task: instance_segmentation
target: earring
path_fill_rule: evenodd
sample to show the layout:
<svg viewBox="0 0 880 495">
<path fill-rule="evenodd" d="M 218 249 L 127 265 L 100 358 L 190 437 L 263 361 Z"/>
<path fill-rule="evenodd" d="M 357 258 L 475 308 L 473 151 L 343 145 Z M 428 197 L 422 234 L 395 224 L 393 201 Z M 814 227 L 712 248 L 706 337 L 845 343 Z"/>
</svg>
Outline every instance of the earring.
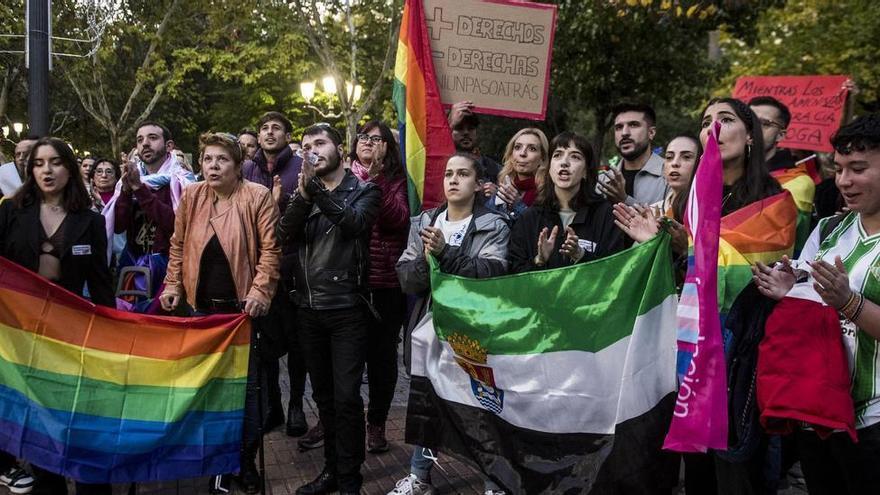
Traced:
<svg viewBox="0 0 880 495">
<path fill-rule="evenodd" d="M 747 160 L 750 156 L 751 152 L 751 144 L 747 144 L 746 156 Z"/>
</svg>

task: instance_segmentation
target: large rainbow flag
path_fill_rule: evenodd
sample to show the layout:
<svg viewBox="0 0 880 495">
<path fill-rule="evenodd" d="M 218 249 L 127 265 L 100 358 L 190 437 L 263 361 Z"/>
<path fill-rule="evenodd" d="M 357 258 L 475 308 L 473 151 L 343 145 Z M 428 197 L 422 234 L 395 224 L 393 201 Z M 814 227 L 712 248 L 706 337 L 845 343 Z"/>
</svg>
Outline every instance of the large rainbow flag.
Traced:
<svg viewBox="0 0 880 495">
<path fill-rule="evenodd" d="M 238 471 L 250 340 L 250 321 L 243 315 L 218 315 L 196 318 L 177 318 L 130 314 L 95 305 L 0 257 L 0 449 L 55 473 L 88 483 L 119 483 L 170 480 Z"/>
<path fill-rule="evenodd" d="M 738 295 L 749 283 L 752 277 L 751 266 L 759 261 L 768 264 L 777 261 L 784 255 L 792 255 L 795 243 L 798 212 L 790 192 L 784 191 L 778 194 L 750 204 L 721 218 L 721 235 L 718 258 L 718 302 L 722 315 L 727 313 Z"/>
<path fill-rule="evenodd" d="M 796 254 L 802 248 L 809 236 L 811 228 L 811 217 L 813 210 L 816 184 L 821 183 L 821 177 L 817 171 L 815 161 L 817 157 L 813 155 L 796 163 L 794 167 L 786 169 L 776 170 L 770 173 L 780 184 L 785 189 L 791 193 L 798 211 L 797 228 L 797 234 L 795 248 Z"/>
<path fill-rule="evenodd" d="M 443 177 L 446 161 L 455 151 L 450 129 L 441 103 L 427 31 L 422 0 L 406 0 L 400 30 L 393 88 L 393 98 L 398 117 L 402 158 L 407 171 L 409 200 L 412 214 L 435 206 L 443 202 Z"/>
</svg>

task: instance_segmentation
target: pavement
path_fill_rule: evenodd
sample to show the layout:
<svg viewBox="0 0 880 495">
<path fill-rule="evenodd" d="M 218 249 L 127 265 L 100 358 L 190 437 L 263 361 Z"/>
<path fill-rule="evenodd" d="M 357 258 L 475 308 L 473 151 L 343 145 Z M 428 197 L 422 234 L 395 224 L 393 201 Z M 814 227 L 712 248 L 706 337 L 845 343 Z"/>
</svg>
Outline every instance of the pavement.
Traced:
<svg viewBox="0 0 880 495">
<path fill-rule="evenodd" d="M 400 375 L 385 432 L 392 448 L 388 452 L 380 454 L 367 453 L 362 472 L 364 479 L 362 495 L 385 495 L 395 486 L 395 482 L 408 474 L 412 446 L 404 443 L 406 404 L 409 392 L 409 382 L 404 370 L 401 366 Z M 286 436 L 283 426 L 265 435 L 266 494 L 275 495 L 294 495 L 297 488 L 317 477 L 323 466 L 323 448 L 302 452 L 298 450 L 297 439 Z M 432 480 L 438 494 L 446 495 L 457 494 L 475 495 L 483 493 L 483 482 L 477 472 L 468 465 L 441 454 L 438 459 L 442 469 L 435 467 L 432 473 Z M 175 495 L 197 495 L 208 494 L 208 478 L 201 478 L 162 483 L 138 484 L 136 494 Z M 801 495 L 807 493 L 797 465 L 790 475 L 786 488 L 779 491 L 778 495 Z M 317 409 L 310 397 L 312 392 L 307 388 L 304 407 L 310 427 L 317 422 Z M 287 404 L 289 387 L 286 363 L 286 358 L 282 358 L 280 378 L 283 395 L 283 405 Z M 114 486 L 114 495 L 129 495 L 128 486 Z M 367 384 L 362 389 L 365 405 L 367 401 Z M 682 487 L 675 494 L 685 494 Z M 5 490 L 0 487 L 0 495 L 5 495 Z"/>
</svg>

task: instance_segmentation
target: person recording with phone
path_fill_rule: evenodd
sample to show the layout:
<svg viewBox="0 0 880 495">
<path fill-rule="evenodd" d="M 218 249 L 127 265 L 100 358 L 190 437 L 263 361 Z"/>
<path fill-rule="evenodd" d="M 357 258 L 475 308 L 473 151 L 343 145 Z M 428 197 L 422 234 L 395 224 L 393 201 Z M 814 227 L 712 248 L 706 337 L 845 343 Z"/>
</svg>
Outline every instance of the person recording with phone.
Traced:
<svg viewBox="0 0 880 495">
<path fill-rule="evenodd" d="M 184 190 L 176 216 L 174 233 L 170 239 L 169 260 L 164 290 L 159 297 L 163 310 L 171 312 L 177 310 L 184 300 L 199 314 L 244 312 L 253 318 L 264 317 L 268 312 L 275 292 L 280 270 L 280 252 L 274 231 L 279 215 L 276 202 L 268 188 L 243 179 L 241 170 L 243 151 L 235 137 L 225 133 L 205 133 L 200 138 L 200 159 L 205 181 L 194 184 Z M 261 481 L 255 462 L 261 428 L 261 413 L 267 412 L 265 366 L 259 366 L 262 349 L 257 347 L 260 339 L 253 338 L 248 370 L 241 466 L 238 482 L 246 493 L 259 493 Z M 213 477 L 209 488 L 211 493 L 228 493 L 232 476 L 225 474 Z M 263 391 L 258 398 L 257 389 Z"/>
<path fill-rule="evenodd" d="M 278 238 L 285 248 L 296 247 L 297 259 L 294 269 L 296 290 L 294 298 L 299 318 L 298 336 L 303 347 L 307 367 L 324 434 L 324 468 L 317 478 L 297 489 L 297 495 L 330 493 L 337 490 L 342 494 L 359 493 L 363 480 L 360 470 L 365 457 L 365 417 L 360 391 L 368 340 L 368 328 L 376 313 L 366 297 L 369 259 L 370 236 L 381 206 L 382 192 L 374 183 L 361 181 L 342 165 L 342 138 L 334 128 L 326 124 L 317 124 L 305 129 L 302 139 L 303 166 L 296 191 L 289 202 L 277 228 Z"/>
</svg>

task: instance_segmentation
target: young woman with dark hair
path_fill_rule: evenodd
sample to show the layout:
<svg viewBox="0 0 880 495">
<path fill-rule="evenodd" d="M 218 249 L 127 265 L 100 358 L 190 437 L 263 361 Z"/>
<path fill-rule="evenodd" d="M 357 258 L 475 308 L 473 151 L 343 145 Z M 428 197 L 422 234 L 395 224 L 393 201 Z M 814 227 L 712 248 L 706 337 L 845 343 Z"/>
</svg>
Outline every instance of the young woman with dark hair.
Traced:
<svg viewBox="0 0 880 495">
<path fill-rule="evenodd" d="M 705 148 L 711 127 L 716 121 L 721 123 L 721 130 L 719 134 L 719 149 L 723 163 L 723 177 L 722 216 L 732 212 L 754 202 L 782 192 L 781 186 L 770 174 L 765 163 L 763 151 L 763 139 L 761 123 L 752 110 L 743 102 L 734 98 L 718 98 L 710 100 L 703 112 L 700 137 L 701 143 Z"/>
<path fill-rule="evenodd" d="M 524 212 L 512 229 L 508 255 L 512 273 L 560 267 L 601 258 L 622 250 L 627 246 L 628 241 L 622 231 L 615 226 L 611 204 L 595 192 L 597 176 L 592 148 L 586 138 L 574 133 L 564 132 L 554 138 L 550 145 L 550 165 L 538 170 L 538 192 L 535 204 Z"/>
<path fill-rule="evenodd" d="M 406 300 L 395 273 L 395 264 L 405 249 L 410 222 L 406 180 L 397 144 L 390 129 L 382 122 L 372 121 L 362 125 L 352 146 L 352 172 L 362 180 L 375 183 L 382 192 L 381 212 L 372 228 L 370 243 L 370 260 L 368 278 L 369 299 L 379 316 L 370 324 L 367 354 L 367 371 L 369 386 L 369 403 L 367 417 L 367 451 L 373 453 L 385 452 L 390 448 L 384 431 L 398 376 L 398 361 L 397 348 L 401 329 L 406 313 Z"/>
<path fill-rule="evenodd" d="M 45 137 L 35 143 L 26 166 L 26 181 L 11 199 L 0 204 L 0 255 L 54 282 L 71 292 L 83 296 L 86 282 L 92 303 L 109 307 L 116 307 L 107 260 L 107 240 L 104 219 L 101 215 L 90 210 L 91 202 L 82 179 L 81 172 L 71 148 L 60 139 Z M 67 485 L 63 477 L 34 467 L 37 480 L 35 487 L 43 493 L 67 494 Z M 77 494 L 111 494 L 111 486 L 77 483 Z"/>
<path fill-rule="evenodd" d="M 446 202 L 439 207 L 421 213 L 411 228 L 407 247 L 397 263 L 397 272 L 403 291 L 417 297 L 407 328 L 405 349 L 409 350 L 410 334 L 415 326 L 427 312 L 430 301 L 430 272 L 427 256 L 434 256 L 442 272 L 471 278 L 485 278 L 502 275 L 507 272 L 506 253 L 510 231 L 504 216 L 488 209 L 483 204 L 482 188 L 479 181 L 483 172 L 476 155 L 458 152 L 449 159 L 446 166 L 443 185 Z M 410 474 L 397 482 L 388 495 L 431 495 L 435 493 L 430 477 L 434 456 L 429 450 L 416 445 L 411 459 Z M 493 483 L 485 481 L 485 493 L 494 494 L 504 493 Z M 405 361 L 409 365 L 409 352 L 405 351 Z"/>
</svg>

